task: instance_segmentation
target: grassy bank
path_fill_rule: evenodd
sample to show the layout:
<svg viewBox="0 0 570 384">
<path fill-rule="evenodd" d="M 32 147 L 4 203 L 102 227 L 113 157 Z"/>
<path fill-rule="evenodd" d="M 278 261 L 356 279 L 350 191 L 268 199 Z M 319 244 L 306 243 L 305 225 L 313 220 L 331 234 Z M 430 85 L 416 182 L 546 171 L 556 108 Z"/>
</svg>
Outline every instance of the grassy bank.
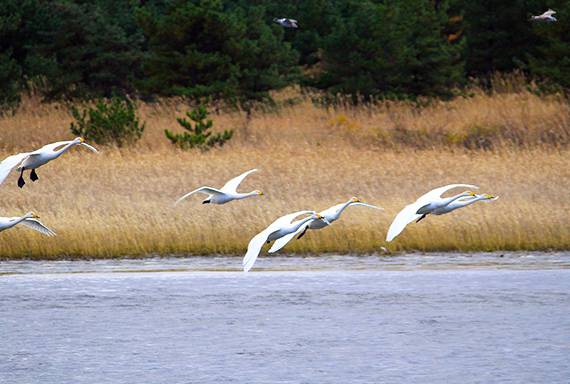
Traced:
<svg viewBox="0 0 570 384">
<path fill-rule="evenodd" d="M 73 148 L 58 159 L 38 169 L 39 182 L 28 182 L 21 191 L 16 185 L 17 173 L 12 173 L 0 188 L 2 216 L 17 216 L 33 210 L 59 236 L 51 238 L 21 226 L 0 233 L 0 258 L 114 257 L 153 254 L 244 254 L 250 239 L 279 216 L 302 209 L 322 210 L 355 196 L 367 203 L 385 208 L 382 212 L 358 207 L 348 208 L 337 222 L 323 230 L 309 232 L 300 240 L 293 241 L 280 252 L 374 252 L 385 246 L 390 253 L 402 250 L 439 251 L 531 250 L 570 249 L 570 187 L 569 154 L 564 139 L 570 112 L 567 102 L 559 96 L 539 97 L 521 87 L 489 94 L 475 89 L 475 96 L 418 108 L 408 103 L 383 103 L 375 106 L 322 108 L 293 90 L 278 95 L 277 99 L 289 101 L 267 113 L 220 112 L 212 115 L 215 129 L 234 129 L 235 137 L 221 150 L 183 152 L 172 147 L 163 130 L 181 131 L 175 119 L 190 108 L 178 101 L 140 105 L 139 116 L 148 124 L 142 139 L 131 148 L 100 147 L 101 157 L 83 148 Z M 4 117 L 0 122 L 2 159 L 13 153 L 35 149 L 46 143 L 73 138 L 68 129 L 72 118 L 66 105 L 42 104 L 31 97 L 17 115 Z M 442 216 L 430 216 L 419 223 L 412 223 L 392 243 L 385 243 L 387 229 L 399 210 L 430 189 L 453 183 L 468 183 L 481 187 L 473 192 L 501 196 L 494 204 L 478 203 Z M 182 195 L 202 185 L 220 187 L 231 178 L 254 167 L 260 170 L 244 180 L 239 191 L 262 190 L 265 195 L 221 205 L 201 205 L 204 195 L 192 196 L 173 208 L 174 202 Z M 482 138 L 492 143 L 491 147 L 471 148 L 462 139 L 472 126 L 499 127 L 492 135 L 481 129 Z M 446 194 L 460 193 L 462 188 Z"/>
</svg>

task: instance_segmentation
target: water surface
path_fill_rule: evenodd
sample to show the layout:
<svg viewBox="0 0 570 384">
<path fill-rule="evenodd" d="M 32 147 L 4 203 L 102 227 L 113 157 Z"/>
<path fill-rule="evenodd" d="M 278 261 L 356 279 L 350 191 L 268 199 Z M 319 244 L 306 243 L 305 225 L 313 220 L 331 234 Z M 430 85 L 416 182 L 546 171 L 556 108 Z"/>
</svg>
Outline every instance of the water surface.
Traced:
<svg viewBox="0 0 570 384">
<path fill-rule="evenodd" d="M 422 383 L 569 383 L 570 375 L 570 255 L 562 253 L 464 254 L 441 254 L 386 256 L 261 257 L 251 273 L 240 272 L 241 258 L 205 258 L 92 261 L 32 262 L 0 262 L 0 383 Z"/>
</svg>

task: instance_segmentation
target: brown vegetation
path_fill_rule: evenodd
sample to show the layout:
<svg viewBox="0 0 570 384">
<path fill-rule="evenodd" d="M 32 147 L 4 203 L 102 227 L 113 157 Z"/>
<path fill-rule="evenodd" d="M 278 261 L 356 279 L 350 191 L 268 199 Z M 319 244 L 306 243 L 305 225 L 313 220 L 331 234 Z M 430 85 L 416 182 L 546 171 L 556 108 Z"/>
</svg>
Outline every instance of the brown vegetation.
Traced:
<svg viewBox="0 0 570 384">
<path fill-rule="evenodd" d="M 164 135 L 164 130 L 181 131 L 175 117 L 183 117 L 190 106 L 178 100 L 139 105 L 138 116 L 147 123 L 143 138 L 131 148 L 100 147 L 103 157 L 77 146 L 37 171 L 40 179 L 21 188 L 16 185 L 17 173 L 13 172 L 0 187 L 1 216 L 17 216 L 33 210 L 59 236 L 51 238 L 21 226 L 0 233 L 0 258 L 116 257 L 155 254 L 244 254 L 250 239 L 281 215 L 304 209 L 322 210 L 357 195 L 363 202 L 383 207 L 383 211 L 351 206 L 334 225 L 291 242 L 281 252 L 347 252 L 372 253 L 385 246 L 389 252 L 404 250 L 458 250 L 465 251 L 570 249 L 570 207 L 569 134 L 570 108 L 563 96 L 538 96 L 519 84 L 506 82 L 488 93 L 476 88 L 473 96 L 446 102 L 430 102 L 421 107 L 405 102 L 384 102 L 356 108 L 345 106 L 320 107 L 294 89 L 276 95 L 277 105 L 268 111 L 255 110 L 250 114 L 211 107 L 214 130 L 233 129 L 236 135 L 222 149 L 182 151 L 174 147 Z M 69 128 L 72 117 L 66 104 L 43 104 L 31 96 L 17 114 L 0 119 L 0 157 L 36 149 L 49 142 L 72 139 Z M 451 183 L 468 183 L 481 187 L 474 192 L 501 196 L 495 203 L 478 203 L 442 216 L 429 216 L 419 223 L 411 223 L 391 244 L 384 241 L 389 226 L 398 211 L 429 190 Z M 255 167 L 261 171 L 246 177 L 239 191 L 262 190 L 266 195 L 220 205 L 201 205 L 204 195 L 196 194 L 173 208 L 174 201 L 187 192 L 203 185 L 220 187 L 229 179 Z M 460 193 L 460 188 L 445 195 Z"/>
</svg>

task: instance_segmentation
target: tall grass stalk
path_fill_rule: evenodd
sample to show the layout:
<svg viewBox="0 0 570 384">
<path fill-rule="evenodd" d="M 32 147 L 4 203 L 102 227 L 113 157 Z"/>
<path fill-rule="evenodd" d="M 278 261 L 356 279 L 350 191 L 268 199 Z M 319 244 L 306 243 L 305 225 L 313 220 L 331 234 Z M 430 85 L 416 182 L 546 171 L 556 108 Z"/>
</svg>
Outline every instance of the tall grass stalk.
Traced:
<svg viewBox="0 0 570 384">
<path fill-rule="evenodd" d="M 18 188 L 14 171 L 0 187 L 1 216 L 17 216 L 32 210 L 41 216 L 41 221 L 59 235 L 51 239 L 22 225 L 0 233 L 0 259 L 51 259 L 65 257 L 110 257 L 152 255 L 225 254 L 243 255 L 251 238 L 281 215 L 304 209 L 322 210 L 356 196 L 364 202 L 386 208 L 380 211 L 350 206 L 332 226 L 308 233 L 300 240 L 293 240 L 281 252 L 310 253 L 373 253 L 385 246 L 390 253 L 405 250 L 432 251 L 545 250 L 570 250 L 570 170 L 570 155 L 565 144 L 541 140 L 544 131 L 564 132 L 570 113 L 566 100 L 558 96 L 539 97 L 522 86 L 514 92 L 490 92 L 474 89 L 475 96 L 446 102 L 434 102 L 422 107 L 404 102 L 385 102 L 362 107 L 320 108 L 293 88 L 276 96 L 278 106 L 273 111 L 246 113 L 213 109 L 214 130 L 234 129 L 235 137 L 222 148 L 207 152 L 178 150 L 164 135 L 164 129 L 181 130 L 175 117 L 183 117 L 189 105 L 177 100 L 167 100 L 159 104 L 140 104 L 138 116 L 147 123 L 143 138 L 131 148 L 101 147 L 102 157 L 78 146 L 38 170 L 39 181 Z M 37 99 L 26 99 L 18 114 L 0 119 L 0 156 L 36 149 L 49 142 L 71 139 L 69 126 L 72 119 L 69 106 L 62 104 L 41 104 Z M 411 223 L 392 243 L 385 243 L 386 232 L 397 213 L 406 205 L 433 188 L 453 183 L 468 183 L 481 187 L 473 192 L 501 196 L 495 203 L 478 203 L 442 216 L 430 216 L 418 223 Z M 492 148 L 472 149 L 452 143 L 421 143 L 438 130 L 460 134 L 471 124 L 502 125 L 527 140 L 521 144 L 498 137 Z M 180 196 L 203 185 L 221 187 L 227 180 L 255 167 L 261 170 L 245 178 L 239 191 L 263 190 L 264 195 L 222 205 L 200 204 L 205 195 L 193 195 L 175 207 L 174 203 Z M 401 127 L 412 133 L 410 143 L 386 142 L 386 132 Z"/>
</svg>

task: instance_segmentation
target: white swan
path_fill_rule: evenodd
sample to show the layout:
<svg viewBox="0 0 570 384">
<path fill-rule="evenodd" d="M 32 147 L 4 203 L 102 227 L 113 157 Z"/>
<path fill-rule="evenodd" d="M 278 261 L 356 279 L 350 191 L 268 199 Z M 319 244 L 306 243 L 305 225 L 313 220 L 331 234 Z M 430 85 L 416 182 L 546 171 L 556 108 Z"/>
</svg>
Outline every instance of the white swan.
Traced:
<svg viewBox="0 0 570 384">
<path fill-rule="evenodd" d="M 8 229 L 20 223 L 38 231 L 45 234 L 49 236 L 56 236 L 56 234 L 44 225 L 38 220 L 39 216 L 32 212 L 31 212 L 22 217 L 0 217 L 0 232 L 4 230 Z"/>
<path fill-rule="evenodd" d="M 557 12 L 549 8 L 549 10 L 540 15 L 536 16 L 532 16 L 528 21 L 538 21 L 555 22 L 558 20 L 552 16 L 552 15 L 556 13 Z"/>
<path fill-rule="evenodd" d="M 302 225 L 297 231 L 286 235 L 276 240 L 272 247 L 268 252 L 272 253 L 277 251 L 287 244 L 292 238 L 299 234 L 298 239 L 302 237 L 308 229 L 320 229 L 325 227 L 338 219 L 345 208 L 349 206 L 361 206 L 381 210 L 381 208 L 359 202 L 359 198 L 353 197 L 345 203 L 338 204 L 318 213 L 327 221 L 321 219 L 311 220 Z"/>
<path fill-rule="evenodd" d="M 290 233 L 297 231 L 300 226 L 310 220 L 323 219 L 323 217 L 314 211 L 301 211 L 283 216 L 275 221 L 264 230 L 252 238 L 248 246 L 248 250 L 243 260 L 243 264 L 244 272 L 248 272 L 254 264 L 264 244 L 271 241 L 276 240 Z M 301 215 L 312 215 L 301 220 L 292 223 L 292 220 Z"/>
<path fill-rule="evenodd" d="M 487 194 L 482 194 L 480 195 L 468 196 L 460 198 L 443 207 L 436 209 L 428 214 L 440 215 L 448 213 L 458 208 L 461 208 L 474 203 L 478 201 L 485 201 L 489 203 L 498 199 L 498 196 L 494 197 Z M 423 214 L 423 215 L 415 221 L 418 222 L 427 216 L 427 214 Z"/>
<path fill-rule="evenodd" d="M 0 163 L 0 185 L 1 185 L 13 168 L 20 164 L 20 166 L 16 170 L 20 172 L 20 176 L 18 180 L 18 185 L 21 189 L 25 183 L 23 179 L 23 172 L 26 170 L 31 170 L 30 177 L 31 181 L 36 181 L 38 178 L 35 169 L 58 157 L 74 145 L 80 145 L 85 146 L 96 153 L 100 155 L 99 151 L 84 142 L 83 138 L 77 138 L 72 141 L 66 141 L 58 142 L 46 145 L 35 151 L 27 153 L 22 153 L 10 156 Z"/>
<path fill-rule="evenodd" d="M 286 27 L 293 28 L 298 28 L 297 23 L 297 21 L 292 19 L 284 18 L 278 19 L 280 18 L 275 18 L 273 21 L 282 25 Z"/>
<path fill-rule="evenodd" d="M 264 194 L 261 191 L 255 190 L 249 193 L 238 193 L 237 188 L 244 178 L 250 174 L 259 170 L 253 169 L 242 174 L 229 181 L 221 188 L 217 189 L 205 186 L 188 193 L 176 201 L 175 206 L 190 195 L 198 192 L 210 195 L 201 203 L 204 204 L 209 203 L 220 204 L 224 204 L 232 200 L 241 199 L 252 196 L 260 196 Z"/>
<path fill-rule="evenodd" d="M 421 216 L 425 214 L 431 213 L 437 209 L 441 208 L 462 197 L 470 196 L 474 196 L 473 192 L 468 191 L 452 197 L 445 198 L 441 198 L 441 195 L 450 189 L 459 187 L 478 188 L 476 186 L 464 184 L 452 184 L 432 190 L 419 198 L 414 203 L 407 206 L 401 211 L 398 214 L 389 228 L 386 240 L 388 242 L 392 241 L 397 235 L 401 233 L 406 226 L 411 222 L 418 219 Z"/>
</svg>

